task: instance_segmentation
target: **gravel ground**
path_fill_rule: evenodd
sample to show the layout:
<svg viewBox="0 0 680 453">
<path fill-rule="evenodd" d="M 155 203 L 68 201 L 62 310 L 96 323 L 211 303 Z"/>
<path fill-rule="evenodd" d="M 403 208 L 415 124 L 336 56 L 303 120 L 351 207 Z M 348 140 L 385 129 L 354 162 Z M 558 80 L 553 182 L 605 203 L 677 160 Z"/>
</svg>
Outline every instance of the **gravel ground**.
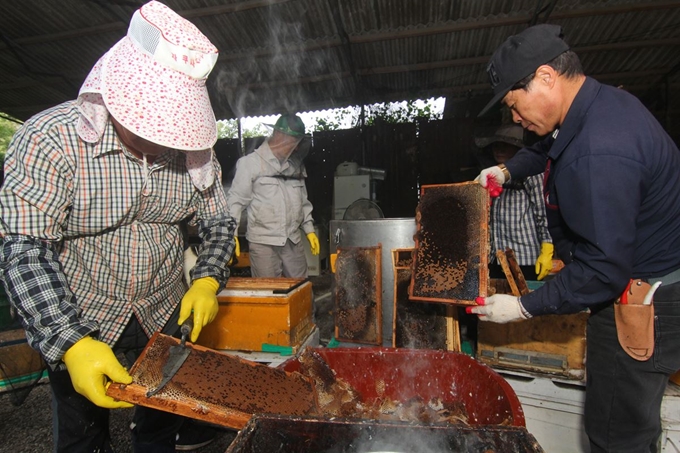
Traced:
<svg viewBox="0 0 680 453">
<path fill-rule="evenodd" d="M 52 451 L 53 443 L 50 387 L 46 382 L 35 387 L 29 394 L 24 403 L 19 406 L 14 406 L 7 393 L 0 395 L 0 453 L 48 453 Z M 132 452 L 129 426 L 132 419 L 133 409 L 119 409 L 111 412 L 110 431 L 117 453 Z M 199 453 L 224 453 L 236 435 L 238 431 L 218 428 L 216 440 L 209 445 L 193 451 Z"/>
<path fill-rule="evenodd" d="M 53 445 L 50 386 L 46 383 L 41 383 L 32 389 L 23 403 L 18 406 L 14 406 L 10 393 L 0 393 L 0 453 L 48 453 L 52 451 Z M 325 345 L 333 334 L 334 325 L 332 311 L 332 299 L 330 295 L 332 275 L 325 273 L 319 277 L 309 277 L 313 285 L 315 301 L 315 320 L 320 330 L 321 345 Z M 132 452 L 130 441 L 129 427 L 132 417 L 133 409 L 119 409 L 111 412 L 110 430 L 117 453 Z M 238 431 L 218 427 L 216 440 L 209 445 L 193 451 L 199 453 L 224 453 L 236 435 Z"/>
</svg>

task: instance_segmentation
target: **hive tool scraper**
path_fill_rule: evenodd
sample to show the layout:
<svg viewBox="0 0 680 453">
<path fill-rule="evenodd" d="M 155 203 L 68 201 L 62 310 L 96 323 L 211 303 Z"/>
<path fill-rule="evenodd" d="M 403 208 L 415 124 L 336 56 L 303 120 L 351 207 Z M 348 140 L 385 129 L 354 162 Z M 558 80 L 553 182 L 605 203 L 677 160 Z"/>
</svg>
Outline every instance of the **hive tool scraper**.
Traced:
<svg viewBox="0 0 680 453">
<path fill-rule="evenodd" d="M 168 356 L 167 360 L 162 369 L 162 379 L 158 386 L 155 389 L 147 391 L 146 396 L 151 397 L 160 391 L 175 375 L 190 354 L 191 350 L 192 349 L 186 346 L 186 341 L 193 327 L 193 317 L 190 316 L 181 326 L 181 340 L 178 345 L 174 345 L 169 348 Z"/>
</svg>

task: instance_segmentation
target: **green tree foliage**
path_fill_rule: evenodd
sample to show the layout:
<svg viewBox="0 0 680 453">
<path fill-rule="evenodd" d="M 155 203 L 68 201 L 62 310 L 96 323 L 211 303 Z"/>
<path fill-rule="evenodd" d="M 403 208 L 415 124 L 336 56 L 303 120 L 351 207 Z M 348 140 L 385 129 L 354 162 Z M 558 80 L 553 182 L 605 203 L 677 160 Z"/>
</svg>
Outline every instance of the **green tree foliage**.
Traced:
<svg viewBox="0 0 680 453">
<path fill-rule="evenodd" d="M 433 99 L 428 100 L 415 100 L 399 102 L 373 104 L 364 106 L 365 124 L 371 126 L 381 122 L 388 123 L 407 123 L 419 120 L 431 121 L 442 118 L 442 112 L 435 111 Z M 361 122 L 361 106 L 351 106 L 344 108 L 338 108 L 322 112 L 316 119 L 314 124 L 308 125 L 308 131 L 316 132 L 337 130 L 349 127 L 358 127 Z M 218 138 L 228 138 L 232 139 L 238 137 L 238 120 L 218 120 Z M 244 129 L 242 133 L 243 138 L 267 136 L 271 131 L 259 122 L 255 127 Z"/>
<path fill-rule="evenodd" d="M 241 132 L 244 138 L 249 138 L 267 136 L 271 133 L 271 130 L 259 122 L 255 127 L 251 128 L 245 129 Z"/>
<path fill-rule="evenodd" d="M 405 123 L 414 122 L 417 120 L 424 120 L 429 121 L 441 119 L 443 113 L 434 111 L 431 101 L 410 101 L 374 104 L 364 106 L 365 125 L 370 126 L 374 125 L 380 122 L 389 123 Z M 335 109 L 327 115 L 322 117 L 318 117 L 315 125 L 312 126 L 313 131 L 325 131 L 341 129 L 343 124 L 351 124 L 351 127 L 358 127 L 361 121 L 361 108 L 357 106 L 352 107 Z"/>
<path fill-rule="evenodd" d="M 238 122 L 234 119 L 229 120 L 218 120 L 217 125 L 218 139 L 230 139 L 238 137 Z"/>
<path fill-rule="evenodd" d="M 217 121 L 218 139 L 234 139 L 238 138 L 238 121 L 235 119 Z M 258 123 L 254 128 L 247 128 L 242 131 L 243 138 L 249 138 L 269 135 L 269 130 L 262 124 Z"/>
<path fill-rule="evenodd" d="M 351 124 L 354 128 L 358 123 L 360 109 L 357 107 L 350 107 L 346 108 L 340 108 L 334 109 L 325 116 L 321 117 L 321 116 L 316 119 L 316 123 L 311 126 L 313 132 L 324 131 L 337 130 L 342 128 L 344 124 Z"/>
<path fill-rule="evenodd" d="M 417 101 L 406 101 L 397 103 L 383 103 L 366 106 L 365 124 L 370 126 L 380 122 L 391 123 L 407 123 L 414 122 L 418 120 L 425 120 L 429 121 L 441 119 L 441 113 L 434 112 L 430 103 L 420 103 Z"/>
<path fill-rule="evenodd" d="M 5 154 L 8 146 L 14 134 L 20 125 L 18 122 L 11 120 L 9 116 L 0 113 L 0 163 L 4 163 Z"/>
</svg>

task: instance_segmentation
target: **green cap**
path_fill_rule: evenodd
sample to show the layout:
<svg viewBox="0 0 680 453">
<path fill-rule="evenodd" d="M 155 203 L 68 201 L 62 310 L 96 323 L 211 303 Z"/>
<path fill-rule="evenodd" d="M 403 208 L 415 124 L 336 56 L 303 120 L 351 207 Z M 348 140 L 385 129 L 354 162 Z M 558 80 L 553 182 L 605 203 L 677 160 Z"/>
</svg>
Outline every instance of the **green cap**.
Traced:
<svg viewBox="0 0 680 453">
<path fill-rule="evenodd" d="M 302 120 L 298 115 L 292 114 L 284 114 L 279 117 L 274 125 L 269 125 L 275 130 L 277 130 L 285 134 L 296 137 L 308 137 L 310 136 L 305 134 L 305 126 Z"/>
</svg>

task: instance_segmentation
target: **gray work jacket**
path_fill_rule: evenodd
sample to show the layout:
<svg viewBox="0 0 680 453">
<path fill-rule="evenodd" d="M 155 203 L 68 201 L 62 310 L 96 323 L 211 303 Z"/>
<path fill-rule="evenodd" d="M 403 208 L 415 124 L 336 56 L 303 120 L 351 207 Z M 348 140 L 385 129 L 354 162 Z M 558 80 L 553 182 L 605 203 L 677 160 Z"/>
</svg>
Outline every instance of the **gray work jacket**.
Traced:
<svg viewBox="0 0 680 453">
<path fill-rule="evenodd" d="M 243 210 L 247 211 L 247 230 L 246 237 L 249 242 L 270 245 L 283 246 L 289 238 L 296 245 L 301 239 L 300 227 L 307 234 L 314 232 L 312 214 L 312 206 L 308 199 L 305 183 L 306 171 L 302 162 L 293 155 L 286 162 L 281 162 L 275 157 L 266 141 L 253 152 L 237 160 L 235 175 L 227 196 L 228 213 L 239 221 Z"/>
</svg>

